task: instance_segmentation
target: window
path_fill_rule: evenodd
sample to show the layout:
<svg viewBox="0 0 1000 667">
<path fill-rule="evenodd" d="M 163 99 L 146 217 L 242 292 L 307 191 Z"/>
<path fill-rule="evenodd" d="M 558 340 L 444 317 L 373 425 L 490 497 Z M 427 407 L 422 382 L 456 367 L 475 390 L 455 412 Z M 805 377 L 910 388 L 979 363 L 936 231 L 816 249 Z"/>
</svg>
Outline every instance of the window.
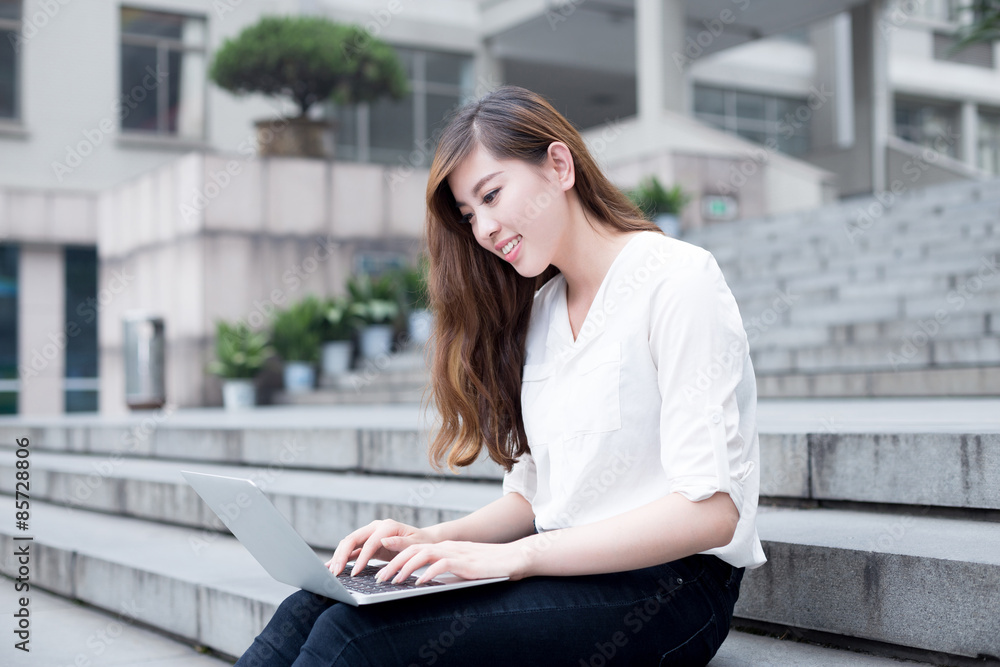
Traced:
<svg viewBox="0 0 1000 667">
<path fill-rule="evenodd" d="M 470 56 L 397 47 L 396 51 L 404 66 L 410 86 L 410 93 L 400 101 L 383 100 L 370 104 L 360 104 L 335 108 L 331 105 L 330 114 L 337 122 L 335 155 L 340 159 L 397 164 L 401 160 L 407 165 L 417 167 L 428 166 L 436 146 L 437 134 L 443 128 L 445 119 L 450 112 L 472 95 L 473 60 Z"/>
<path fill-rule="evenodd" d="M 994 65 L 992 42 L 983 42 L 972 44 L 951 55 L 950 50 L 956 42 L 956 38 L 952 35 L 935 32 L 933 36 L 933 57 L 937 60 L 958 63 L 992 69 Z"/>
<path fill-rule="evenodd" d="M 979 168 L 996 176 L 1000 176 L 1000 110 L 988 112 L 980 111 L 978 123 L 978 134 L 977 163 Z"/>
<path fill-rule="evenodd" d="M 121 68 L 120 91 L 122 131 L 161 135 L 201 141 L 204 136 L 204 114 L 206 83 L 205 19 L 183 15 L 123 7 L 121 11 Z"/>
<path fill-rule="evenodd" d="M 21 0 L 0 0 L 0 119 L 16 119 L 20 117 L 18 86 L 19 82 L 20 37 L 21 25 Z"/>
<path fill-rule="evenodd" d="M 778 150 L 789 155 L 801 155 L 809 151 L 809 127 L 813 112 L 806 99 L 770 95 L 696 85 L 694 91 L 694 106 L 695 116 L 706 123 L 761 144 L 773 140 Z"/>
<path fill-rule="evenodd" d="M 958 151 L 957 131 L 958 121 L 958 105 L 921 100 L 913 100 L 896 98 L 895 103 L 895 132 L 898 137 L 912 143 L 927 147 L 957 159 Z"/>
<path fill-rule="evenodd" d="M 18 321 L 18 263 L 19 255 L 17 246 L 0 244 L 0 414 L 16 414 L 18 410 Z"/>
<path fill-rule="evenodd" d="M 65 260 L 65 313 L 66 333 L 65 366 L 65 412 L 98 411 L 98 354 L 96 302 L 97 296 L 97 269 L 98 265 L 96 247 L 67 247 L 64 252 Z"/>
</svg>

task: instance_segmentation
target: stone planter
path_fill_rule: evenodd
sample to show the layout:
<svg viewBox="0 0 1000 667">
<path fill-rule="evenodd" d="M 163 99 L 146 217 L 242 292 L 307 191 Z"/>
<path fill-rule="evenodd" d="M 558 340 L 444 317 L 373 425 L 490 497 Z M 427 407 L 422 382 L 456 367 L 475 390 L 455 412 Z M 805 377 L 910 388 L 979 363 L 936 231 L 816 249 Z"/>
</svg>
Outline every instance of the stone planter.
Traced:
<svg viewBox="0 0 1000 667">
<path fill-rule="evenodd" d="M 289 393 L 305 393 L 313 390 L 315 383 L 315 370 L 312 364 L 308 362 L 296 361 L 289 361 L 284 364 L 283 375 L 285 391 Z"/>
<path fill-rule="evenodd" d="M 327 378 L 331 378 L 340 375 L 346 374 L 350 368 L 353 351 L 353 342 L 349 340 L 341 340 L 339 341 L 328 341 L 323 344 L 322 353 L 322 375 Z"/>
<path fill-rule="evenodd" d="M 334 137 L 335 125 L 328 121 L 303 118 L 291 118 L 293 119 L 263 120 L 255 122 L 258 142 L 258 154 L 262 156 L 288 156 L 311 157 L 330 159 L 334 158 Z"/>
<path fill-rule="evenodd" d="M 383 354 L 387 355 L 391 353 L 392 342 L 393 338 L 393 326 L 390 324 L 369 324 L 362 329 L 360 333 L 360 348 L 361 356 L 365 359 L 373 359 Z"/>
<path fill-rule="evenodd" d="M 253 408 L 256 404 L 256 389 L 253 379 L 224 379 L 222 388 L 223 396 L 223 402 L 225 410 L 230 411 L 249 409 Z"/>
<path fill-rule="evenodd" d="M 425 345 L 430 336 L 433 322 L 433 316 L 432 311 L 425 309 L 411 311 L 408 316 L 408 333 L 410 341 L 416 345 Z"/>
</svg>

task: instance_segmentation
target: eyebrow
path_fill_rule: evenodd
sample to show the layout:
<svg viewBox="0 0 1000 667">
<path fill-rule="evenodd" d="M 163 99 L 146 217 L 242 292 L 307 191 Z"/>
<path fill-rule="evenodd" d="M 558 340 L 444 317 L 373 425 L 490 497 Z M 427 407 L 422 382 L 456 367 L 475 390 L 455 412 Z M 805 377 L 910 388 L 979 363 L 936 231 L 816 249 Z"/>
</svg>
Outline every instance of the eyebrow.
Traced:
<svg viewBox="0 0 1000 667">
<path fill-rule="evenodd" d="M 480 179 L 475 185 L 473 189 L 473 195 L 477 196 L 481 188 L 492 178 L 503 173 L 503 171 L 498 171 L 489 174 Z M 458 201 L 456 199 L 456 206 L 465 206 L 464 202 Z"/>
</svg>

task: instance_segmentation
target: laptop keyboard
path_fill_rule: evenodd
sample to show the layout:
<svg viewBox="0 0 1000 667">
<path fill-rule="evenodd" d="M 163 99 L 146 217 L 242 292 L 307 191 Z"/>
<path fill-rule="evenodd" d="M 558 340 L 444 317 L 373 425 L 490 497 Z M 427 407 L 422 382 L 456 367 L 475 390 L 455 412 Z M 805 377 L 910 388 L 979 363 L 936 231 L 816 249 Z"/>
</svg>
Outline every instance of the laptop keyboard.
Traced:
<svg viewBox="0 0 1000 667">
<path fill-rule="evenodd" d="M 416 584 L 417 576 L 411 575 L 402 582 L 393 584 L 391 580 L 379 583 L 374 579 L 382 566 L 366 565 L 364 569 L 355 576 L 351 576 L 351 566 L 345 568 L 337 578 L 345 587 L 352 591 L 366 594 L 381 593 L 389 591 L 428 587 L 430 586 L 443 585 L 443 582 L 432 580 L 427 581 L 419 585 Z"/>
</svg>

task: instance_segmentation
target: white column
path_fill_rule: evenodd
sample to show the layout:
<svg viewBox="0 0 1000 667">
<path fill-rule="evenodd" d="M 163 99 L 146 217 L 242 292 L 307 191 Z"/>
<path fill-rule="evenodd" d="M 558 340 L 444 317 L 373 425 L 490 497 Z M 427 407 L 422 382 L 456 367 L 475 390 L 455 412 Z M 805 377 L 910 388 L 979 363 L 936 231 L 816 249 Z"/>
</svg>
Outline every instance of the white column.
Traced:
<svg viewBox="0 0 1000 667">
<path fill-rule="evenodd" d="M 978 138 L 979 133 L 978 122 L 978 107 L 974 102 L 964 101 L 961 108 L 959 131 L 961 135 L 960 158 L 968 167 L 977 168 Z"/>
<path fill-rule="evenodd" d="M 636 56 L 638 116 L 641 124 L 654 124 L 658 122 L 663 108 L 687 114 L 688 106 L 685 85 L 685 64 L 687 59 L 684 53 L 685 17 L 684 6 L 682 0 L 636 0 Z"/>
<path fill-rule="evenodd" d="M 63 248 L 59 246 L 25 244 L 20 247 L 18 278 L 18 361 L 20 384 L 18 411 L 23 415 L 58 414 L 64 412 L 64 384 L 66 337 L 64 316 L 65 300 L 65 268 Z"/>
<path fill-rule="evenodd" d="M 503 69 L 502 62 L 493 53 L 491 39 L 487 38 L 481 42 L 475 53 L 473 69 L 475 80 L 470 87 L 474 98 L 480 97 L 503 84 Z"/>
<path fill-rule="evenodd" d="M 814 83 L 820 90 L 833 90 L 833 97 L 828 103 L 820 105 L 815 109 L 812 121 L 810 142 L 813 151 L 850 148 L 854 141 L 854 119 L 851 41 L 851 22 L 848 14 L 844 12 L 812 26 L 810 32 L 811 44 L 816 56 L 816 72 Z"/>
<path fill-rule="evenodd" d="M 885 8 L 885 0 L 871 0 L 863 5 L 856 6 L 851 10 L 854 95 L 854 111 L 856 135 L 856 148 L 866 151 L 869 155 L 870 182 L 872 192 L 878 192 L 886 188 L 886 152 L 893 110 L 891 95 L 888 84 L 888 51 L 886 38 L 879 24 Z"/>
</svg>

